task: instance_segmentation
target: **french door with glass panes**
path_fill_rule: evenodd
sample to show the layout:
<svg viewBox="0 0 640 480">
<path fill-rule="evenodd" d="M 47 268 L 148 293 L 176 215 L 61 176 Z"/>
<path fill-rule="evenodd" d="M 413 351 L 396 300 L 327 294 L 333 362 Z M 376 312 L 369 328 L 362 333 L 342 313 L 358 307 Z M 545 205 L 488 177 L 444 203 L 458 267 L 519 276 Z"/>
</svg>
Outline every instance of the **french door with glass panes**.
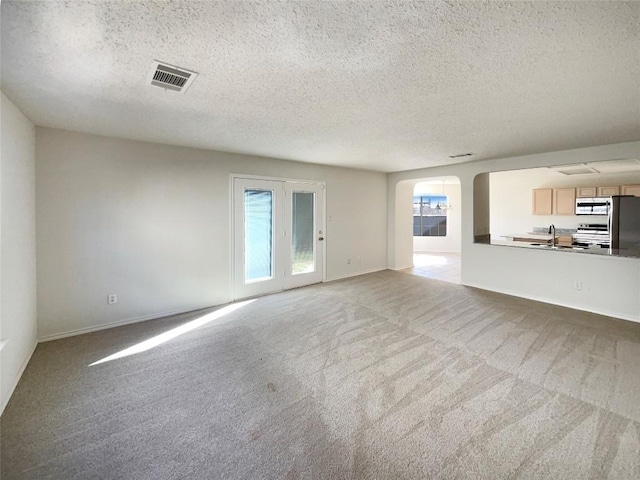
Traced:
<svg viewBox="0 0 640 480">
<path fill-rule="evenodd" d="M 323 218 L 324 188 L 322 184 L 286 181 L 233 178 L 233 201 L 234 299 L 245 298 L 321 282 L 323 278 L 323 257 L 324 223 Z"/>
</svg>

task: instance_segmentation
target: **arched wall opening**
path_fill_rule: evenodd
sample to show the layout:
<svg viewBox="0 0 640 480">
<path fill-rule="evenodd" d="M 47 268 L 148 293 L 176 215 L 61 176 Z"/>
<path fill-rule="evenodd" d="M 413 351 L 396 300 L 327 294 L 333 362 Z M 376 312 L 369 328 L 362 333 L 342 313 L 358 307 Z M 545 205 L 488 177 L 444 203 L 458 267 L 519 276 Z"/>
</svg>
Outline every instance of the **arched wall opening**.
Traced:
<svg viewBox="0 0 640 480">
<path fill-rule="evenodd" d="M 389 230 L 389 268 L 400 270 L 414 267 L 414 252 L 423 253 L 447 252 L 460 254 L 462 241 L 462 201 L 461 182 L 458 176 L 441 176 L 402 180 L 395 183 L 395 191 L 389 214 L 394 221 Z M 414 238 L 414 198 L 416 191 L 419 195 L 424 194 L 445 195 L 450 206 L 448 213 L 447 235 L 443 237 L 423 240 Z"/>
<path fill-rule="evenodd" d="M 454 176 L 447 177 L 437 177 L 421 180 L 414 185 L 413 200 L 413 216 L 414 220 L 413 239 L 413 253 L 455 253 L 459 254 L 461 250 L 462 226 L 461 199 L 461 186 L 459 178 Z M 428 204 L 429 199 L 436 204 L 432 206 Z M 433 218 L 434 222 L 428 222 L 429 217 Z M 437 223 L 438 227 L 433 226 Z"/>
</svg>

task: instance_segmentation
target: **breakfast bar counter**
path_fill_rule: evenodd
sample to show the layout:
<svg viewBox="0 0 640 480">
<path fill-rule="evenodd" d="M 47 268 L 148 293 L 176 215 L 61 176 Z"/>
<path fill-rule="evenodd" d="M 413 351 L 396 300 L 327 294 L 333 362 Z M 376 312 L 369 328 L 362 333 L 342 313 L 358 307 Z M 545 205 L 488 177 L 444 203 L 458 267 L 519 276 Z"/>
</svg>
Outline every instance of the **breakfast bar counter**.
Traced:
<svg viewBox="0 0 640 480">
<path fill-rule="evenodd" d="M 632 258 L 640 259 L 640 248 L 631 250 L 604 248 L 598 246 L 584 247 L 561 245 L 552 248 L 550 243 L 543 243 L 523 241 L 499 239 L 485 237 L 478 237 L 474 243 L 498 246 L 521 248 L 540 250 L 545 250 L 553 252 L 560 252 L 572 254 L 584 254 L 602 256 Z"/>
</svg>

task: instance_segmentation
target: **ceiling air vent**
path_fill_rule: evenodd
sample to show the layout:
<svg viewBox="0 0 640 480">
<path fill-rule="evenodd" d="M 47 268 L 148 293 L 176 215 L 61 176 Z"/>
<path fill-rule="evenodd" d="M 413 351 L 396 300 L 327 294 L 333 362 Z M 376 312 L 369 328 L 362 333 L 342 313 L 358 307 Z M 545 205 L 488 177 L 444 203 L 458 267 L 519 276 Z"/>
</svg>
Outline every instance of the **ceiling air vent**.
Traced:
<svg viewBox="0 0 640 480">
<path fill-rule="evenodd" d="M 449 156 L 449 158 L 453 159 L 458 158 L 470 156 L 474 155 L 474 153 L 464 153 L 462 154 L 458 154 Z"/>
<path fill-rule="evenodd" d="M 184 93 L 193 82 L 198 74 L 192 71 L 163 62 L 153 60 L 152 67 L 147 78 L 147 84 L 159 87 L 180 93 Z"/>
</svg>

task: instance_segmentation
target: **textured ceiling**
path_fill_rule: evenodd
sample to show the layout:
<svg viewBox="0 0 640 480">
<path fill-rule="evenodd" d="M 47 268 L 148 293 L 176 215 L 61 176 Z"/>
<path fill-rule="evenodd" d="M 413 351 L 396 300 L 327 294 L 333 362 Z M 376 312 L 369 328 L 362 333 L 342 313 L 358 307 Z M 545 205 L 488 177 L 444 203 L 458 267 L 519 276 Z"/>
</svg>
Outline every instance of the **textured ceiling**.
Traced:
<svg viewBox="0 0 640 480">
<path fill-rule="evenodd" d="M 96 1 L 69 2 L 1 1 L 1 67 L 3 91 L 38 125 L 156 142 L 393 172 L 454 162 L 447 155 L 471 152 L 478 154 L 458 161 L 510 156 L 640 139 L 640 2 L 318 2 L 214 2 Z M 201 73 L 184 96 L 144 84 L 146 76 L 154 58 Z"/>
</svg>

